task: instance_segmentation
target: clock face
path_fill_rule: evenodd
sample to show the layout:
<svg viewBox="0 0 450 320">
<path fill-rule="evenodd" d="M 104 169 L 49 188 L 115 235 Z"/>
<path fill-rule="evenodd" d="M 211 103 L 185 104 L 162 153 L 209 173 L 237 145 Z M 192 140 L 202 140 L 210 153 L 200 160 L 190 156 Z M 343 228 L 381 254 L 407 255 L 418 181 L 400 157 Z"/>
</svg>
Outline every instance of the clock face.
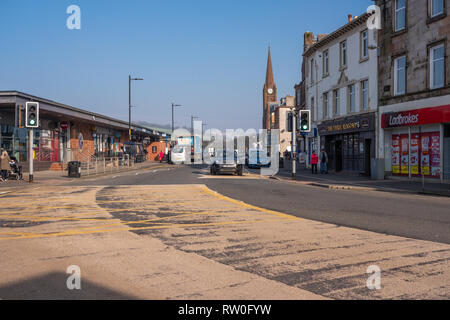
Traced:
<svg viewBox="0 0 450 320">
<path fill-rule="evenodd" d="M 269 88 L 268 91 L 269 94 L 272 94 L 273 93 L 273 89 L 271 88 Z"/>
</svg>

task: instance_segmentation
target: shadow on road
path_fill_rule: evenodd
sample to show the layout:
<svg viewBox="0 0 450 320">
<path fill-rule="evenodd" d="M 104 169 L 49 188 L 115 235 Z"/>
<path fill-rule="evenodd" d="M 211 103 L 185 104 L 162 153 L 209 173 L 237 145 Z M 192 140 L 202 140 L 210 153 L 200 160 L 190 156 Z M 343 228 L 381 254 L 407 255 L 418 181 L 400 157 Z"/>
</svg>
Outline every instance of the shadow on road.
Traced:
<svg viewBox="0 0 450 320">
<path fill-rule="evenodd" d="M 0 300 L 128 300 L 136 298 L 107 288 L 89 281 L 81 279 L 81 290 L 68 290 L 66 282 L 71 275 L 64 273 L 53 272 L 36 277 L 6 285 L 0 287 Z"/>
</svg>

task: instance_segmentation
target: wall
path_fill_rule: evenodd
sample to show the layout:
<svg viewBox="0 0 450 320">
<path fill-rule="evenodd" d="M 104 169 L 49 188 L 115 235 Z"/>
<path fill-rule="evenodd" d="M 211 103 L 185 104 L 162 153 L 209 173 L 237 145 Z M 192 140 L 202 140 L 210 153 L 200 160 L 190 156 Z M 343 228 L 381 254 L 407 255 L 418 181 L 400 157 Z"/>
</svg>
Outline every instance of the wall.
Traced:
<svg viewBox="0 0 450 320">
<path fill-rule="evenodd" d="M 381 7 L 384 17 L 382 21 L 382 28 L 379 32 L 380 55 L 379 62 L 379 94 L 381 106 L 446 95 L 450 95 L 450 69 L 448 65 L 448 57 L 450 50 L 450 42 L 448 38 L 450 31 L 450 16 L 446 15 L 437 19 L 430 19 L 428 13 L 430 0 L 407 0 L 406 31 L 394 32 L 393 24 L 395 0 L 386 1 L 376 1 L 377 5 Z M 440 43 L 444 43 L 446 59 L 446 80 L 444 88 L 429 91 L 430 64 L 428 55 L 430 45 Z M 406 77 L 406 94 L 401 96 L 394 96 L 393 71 L 394 58 L 405 54 L 407 60 Z M 450 0 L 444 0 L 446 7 L 447 15 L 450 6 Z"/>
<path fill-rule="evenodd" d="M 148 161 L 159 161 L 159 156 L 161 151 L 165 153 L 166 145 L 165 141 L 160 141 L 162 142 L 153 142 L 147 147 L 148 155 Z M 156 147 L 157 149 L 155 153 L 152 152 L 153 147 Z"/>
</svg>

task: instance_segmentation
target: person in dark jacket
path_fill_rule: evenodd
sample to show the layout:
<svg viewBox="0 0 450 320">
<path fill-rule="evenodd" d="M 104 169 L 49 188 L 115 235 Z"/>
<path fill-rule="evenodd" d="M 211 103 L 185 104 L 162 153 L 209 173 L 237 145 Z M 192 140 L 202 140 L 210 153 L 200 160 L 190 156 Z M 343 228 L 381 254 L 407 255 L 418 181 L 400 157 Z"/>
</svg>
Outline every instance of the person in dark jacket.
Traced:
<svg viewBox="0 0 450 320">
<path fill-rule="evenodd" d="M 322 149 L 319 157 L 320 159 L 320 168 L 321 174 L 328 174 L 328 170 L 327 166 L 328 160 L 328 156 L 325 150 L 326 149 Z"/>
</svg>

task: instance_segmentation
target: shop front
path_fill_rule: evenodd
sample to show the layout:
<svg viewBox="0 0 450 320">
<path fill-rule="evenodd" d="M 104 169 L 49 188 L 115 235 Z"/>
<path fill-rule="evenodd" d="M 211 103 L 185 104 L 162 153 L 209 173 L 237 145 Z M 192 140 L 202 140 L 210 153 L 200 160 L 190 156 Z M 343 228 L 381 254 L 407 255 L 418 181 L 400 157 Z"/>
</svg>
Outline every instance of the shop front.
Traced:
<svg viewBox="0 0 450 320">
<path fill-rule="evenodd" d="M 450 179 L 450 162 L 449 158 L 450 148 L 450 105 L 444 106 L 426 108 L 396 112 L 384 113 L 382 116 L 382 127 L 384 131 L 385 150 L 385 165 L 386 171 L 390 172 L 393 176 L 413 178 L 421 177 L 435 179 Z"/>
<path fill-rule="evenodd" d="M 360 173 L 369 176 L 371 173 L 371 160 L 375 154 L 375 113 L 367 113 L 369 114 L 358 115 L 337 119 L 322 122 L 318 127 L 320 138 L 320 142 L 321 148 L 324 148 L 328 155 L 329 162 L 328 163 L 329 169 L 336 172 L 345 171 L 351 171 Z"/>
</svg>

